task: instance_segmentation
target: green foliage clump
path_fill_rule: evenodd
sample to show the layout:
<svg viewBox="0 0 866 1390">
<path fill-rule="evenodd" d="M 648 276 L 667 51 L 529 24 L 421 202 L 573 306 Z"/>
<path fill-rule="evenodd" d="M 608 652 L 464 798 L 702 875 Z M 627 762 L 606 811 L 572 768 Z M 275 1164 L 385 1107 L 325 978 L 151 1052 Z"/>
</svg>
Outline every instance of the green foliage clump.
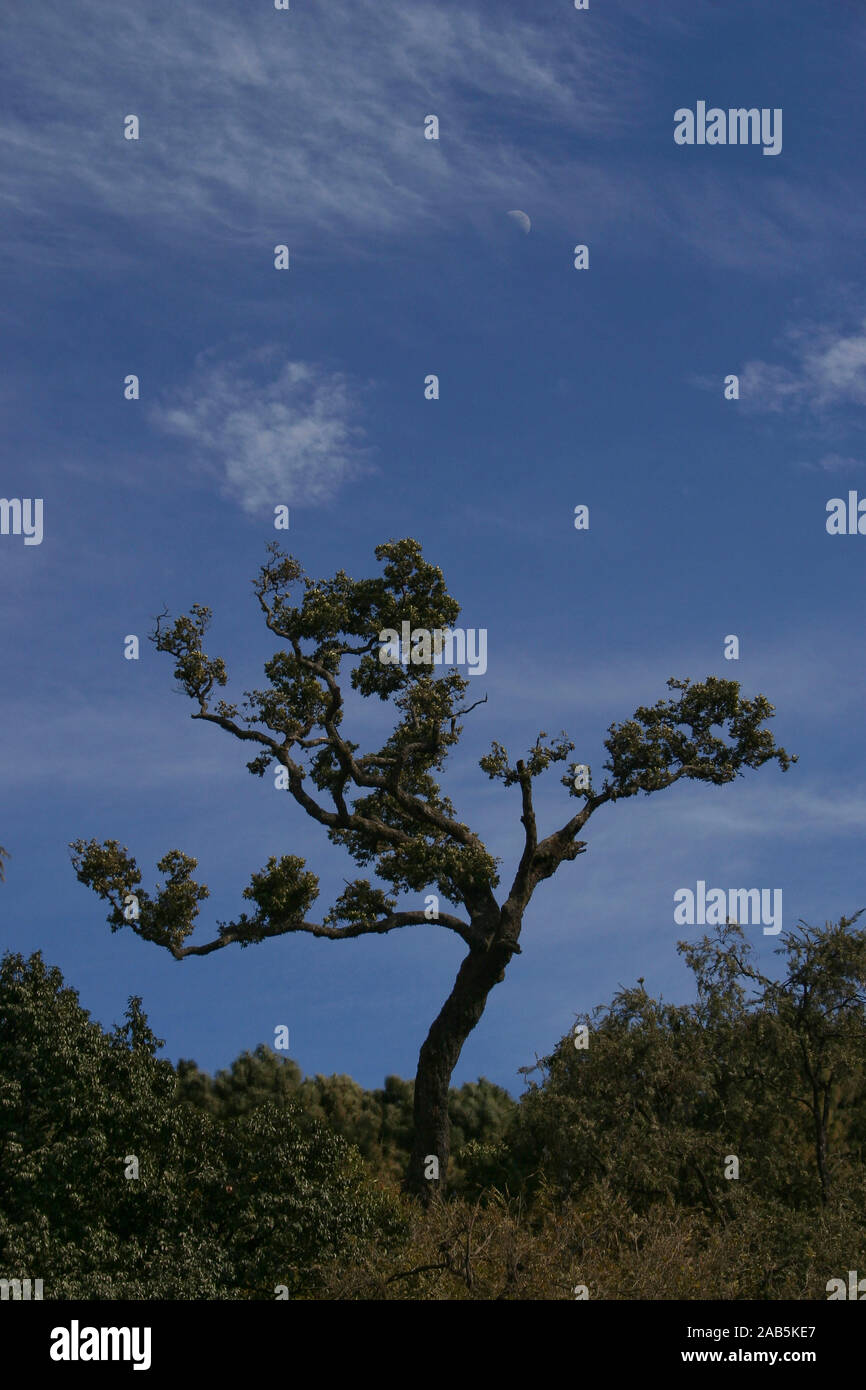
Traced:
<svg viewBox="0 0 866 1390">
<path fill-rule="evenodd" d="M 401 1225 L 395 1202 L 372 1180 L 357 1151 L 295 1104 L 275 1104 L 273 1096 L 224 1116 L 185 1102 L 181 1093 L 191 1080 L 188 1068 L 179 1080 L 170 1063 L 155 1057 L 161 1043 L 150 1030 L 139 999 L 131 999 L 122 1025 L 107 1033 L 89 1017 L 57 969 L 47 967 L 38 952 L 28 960 L 8 953 L 0 963 L 0 1271 L 7 1277 L 42 1278 L 46 1297 L 96 1299 L 273 1298 L 276 1285 L 287 1285 L 292 1296 L 303 1296 L 316 1286 L 318 1263 L 347 1253 L 358 1240 L 384 1240 Z M 125 1176 L 132 1155 L 138 1160 L 138 1178 Z"/>
<path fill-rule="evenodd" d="M 179 1086 L 183 1097 L 214 1115 L 226 1117 L 246 1113 L 270 1099 L 280 1105 L 295 1103 L 309 1116 L 354 1145 L 379 1176 L 395 1184 L 401 1180 L 412 1145 L 414 1082 L 395 1076 L 386 1077 L 384 1087 L 368 1091 L 347 1075 L 302 1077 L 300 1069 L 292 1059 L 284 1059 L 262 1044 L 253 1053 L 246 1052 L 212 1078 L 186 1058 L 178 1063 Z M 516 1103 L 507 1091 L 484 1078 L 450 1090 L 449 1107 L 455 1154 L 451 1186 L 461 1190 L 463 1150 L 472 1158 L 478 1145 L 498 1143 L 504 1135 L 516 1111 Z"/>
</svg>

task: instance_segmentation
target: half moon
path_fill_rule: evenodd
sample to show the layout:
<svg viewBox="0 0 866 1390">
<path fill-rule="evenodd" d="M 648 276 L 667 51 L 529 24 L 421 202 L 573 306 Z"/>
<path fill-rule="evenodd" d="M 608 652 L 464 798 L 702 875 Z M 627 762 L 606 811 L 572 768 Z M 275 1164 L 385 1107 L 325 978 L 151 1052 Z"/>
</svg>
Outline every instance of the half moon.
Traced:
<svg viewBox="0 0 866 1390">
<path fill-rule="evenodd" d="M 517 223 L 525 234 L 529 234 L 531 227 L 531 221 L 528 215 L 524 211 L 518 210 L 511 210 L 506 214 Z"/>
</svg>

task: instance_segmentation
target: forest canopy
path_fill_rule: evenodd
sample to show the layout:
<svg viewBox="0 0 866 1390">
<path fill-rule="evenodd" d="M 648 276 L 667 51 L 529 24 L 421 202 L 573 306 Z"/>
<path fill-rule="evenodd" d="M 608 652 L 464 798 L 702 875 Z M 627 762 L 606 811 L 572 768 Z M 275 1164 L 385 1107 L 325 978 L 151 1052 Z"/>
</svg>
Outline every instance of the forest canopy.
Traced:
<svg viewBox="0 0 866 1390">
<path fill-rule="evenodd" d="M 643 979 L 577 1020 L 553 1051 L 531 1068 L 520 1100 L 484 1078 L 449 1091 L 455 1172 L 450 1193 L 426 1206 L 400 1190 L 399 1178 L 412 1142 L 413 1083 L 392 1075 L 370 1092 L 345 1075 L 304 1077 L 296 1063 L 260 1045 L 212 1077 L 190 1060 L 164 1061 L 138 998 L 131 998 L 123 1022 L 107 1032 L 92 1019 L 54 966 L 7 952 L 0 964 L 0 1276 L 42 1279 L 51 1298 L 303 1299 L 462 1298 L 826 1298 L 830 1282 L 856 1266 L 866 1233 L 866 938 L 857 915 L 817 929 L 802 923 L 780 937 L 778 969 L 771 977 L 757 968 L 742 928 L 730 922 L 716 934 L 678 947 L 695 978 L 696 1002 L 676 1006 L 648 994 Z"/>
</svg>

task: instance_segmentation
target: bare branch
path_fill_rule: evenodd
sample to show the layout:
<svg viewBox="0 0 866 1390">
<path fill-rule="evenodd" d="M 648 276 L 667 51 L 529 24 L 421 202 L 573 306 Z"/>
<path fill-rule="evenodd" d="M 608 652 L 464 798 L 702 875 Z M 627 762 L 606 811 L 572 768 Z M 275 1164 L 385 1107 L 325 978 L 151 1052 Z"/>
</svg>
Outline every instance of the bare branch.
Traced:
<svg viewBox="0 0 866 1390">
<path fill-rule="evenodd" d="M 470 946 L 475 942 L 470 925 L 455 916 L 441 913 L 434 919 L 428 919 L 423 911 L 395 912 L 374 923 L 353 923 L 344 927 L 331 926 L 303 921 L 293 921 L 269 924 L 261 927 L 258 934 L 263 940 L 297 932 L 304 932 L 314 936 L 334 940 L 349 939 L 364 935 L 383 934 L 405 926 L 416 925 L 440 925 L 456 932 Z M 202 956 L 237 942 L 249 944 L 249 935 L 240 930 L 235 933 L 229 925 L 218 938 L 202 945 L 170 948 L 172 956 L 179 960 L 189 956 Z"/>
</svg>

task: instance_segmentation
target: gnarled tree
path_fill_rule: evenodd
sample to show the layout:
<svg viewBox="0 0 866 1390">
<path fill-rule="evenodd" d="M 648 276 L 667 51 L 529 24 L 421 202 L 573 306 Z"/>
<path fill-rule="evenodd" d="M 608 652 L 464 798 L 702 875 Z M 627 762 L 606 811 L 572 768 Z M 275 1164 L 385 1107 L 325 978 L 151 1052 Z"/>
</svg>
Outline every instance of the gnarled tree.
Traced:
<svg viewBox="0 0 866 1390">
<path fill-rule="evenodd" d="M 599 786 L 569 758 L 576 747 L 564 734 L 553 740 L 541 732 L 526 757 L 513 762 L 498 742 L 480 764 L 489 777 L 519 790 L 525 844 L 509 887 L 498 896 L 499 862 L 464 822 L 435 779 L 461 732 L 461 720 L 482 701 L 465 704 L 470 681 L 442 663 L 447 636 L 460 611 L 438 568 L 424 561 L 418 541 L 405 539 L 376 547 L 383 576 L 355 582 L 341 570 L 330 580 L 314 581 L 274 544 L 253 586 L 267 625 L 282 646 L 265 665 L 268 687 L 246 692 L 242 708 L 213 696 L 228 681 L 223 659 L 207 657 L 203 644 L 211 612 L 199 604 L 174 622 L 161 614 L 151 640 L 175 659 L 175 675 L 196 706 L 192 718 L 213 724 L 259 749 L 247 768 L 258 777 L 279 763 L 290 797 L 363 867 L 372 865 L 382 888 L 361 877 L 349 885 L 319 922 L 308 920 L 319 882 L 298 856 L 272 857 L 242 893 L 255 909 L 217 927 L 216 937 L 202 944 L 186 944 L 208 889 L 191 878 L 197 860 L 172 849 L 157 864 L 165 882 L 153 895 L 144 890 L 135 860 L 115 841 L 77 841 L 71 846 L 77 877 L 111 905 L 108 921 L 113 931 L 126 926 L 181 960 L 239 943 L 242 947 L 297 931 L 336 941 L 418 925 L 455 932 L 468 947 L 454 984 L 420 1051 L 414 1091 L 414 1145 L 406 1180 L 410 1189 L 428 1196 L 445 1182 L 449 1151 L 448 1088 L 463 1046 L 519 945 L 524 915 L 538 885 L 587 849 L 579 834 L 600 807 L 637 794 L 659 792 L 684 778 L 721 785 L 772 760 L 786 770 L 793 760 L 763 726 L 774 712 L 766 698 L 742 699 L 737 682 L 710 677 L 702 683 L 670 679 L 671 696 L 608 729 L 606 777 Z M 363 753 L 344 731 L 346 679 L 356 693 L 391 702 L 397 719 L 381 747 Z M 532 782 L 556 762 L 569 767 L 561 782 L 579 806 L 548 835 L 538 831 Z M 430 888 L 457 912 L 398 904 L 398 894 L 417 899 Z M 398 652 L 384 634 L 405 631 L 409 623 L 409 649 Z M 438 1160 L 438 1179 L 428 1177 L 431 1156 Z"/>
</svg>

